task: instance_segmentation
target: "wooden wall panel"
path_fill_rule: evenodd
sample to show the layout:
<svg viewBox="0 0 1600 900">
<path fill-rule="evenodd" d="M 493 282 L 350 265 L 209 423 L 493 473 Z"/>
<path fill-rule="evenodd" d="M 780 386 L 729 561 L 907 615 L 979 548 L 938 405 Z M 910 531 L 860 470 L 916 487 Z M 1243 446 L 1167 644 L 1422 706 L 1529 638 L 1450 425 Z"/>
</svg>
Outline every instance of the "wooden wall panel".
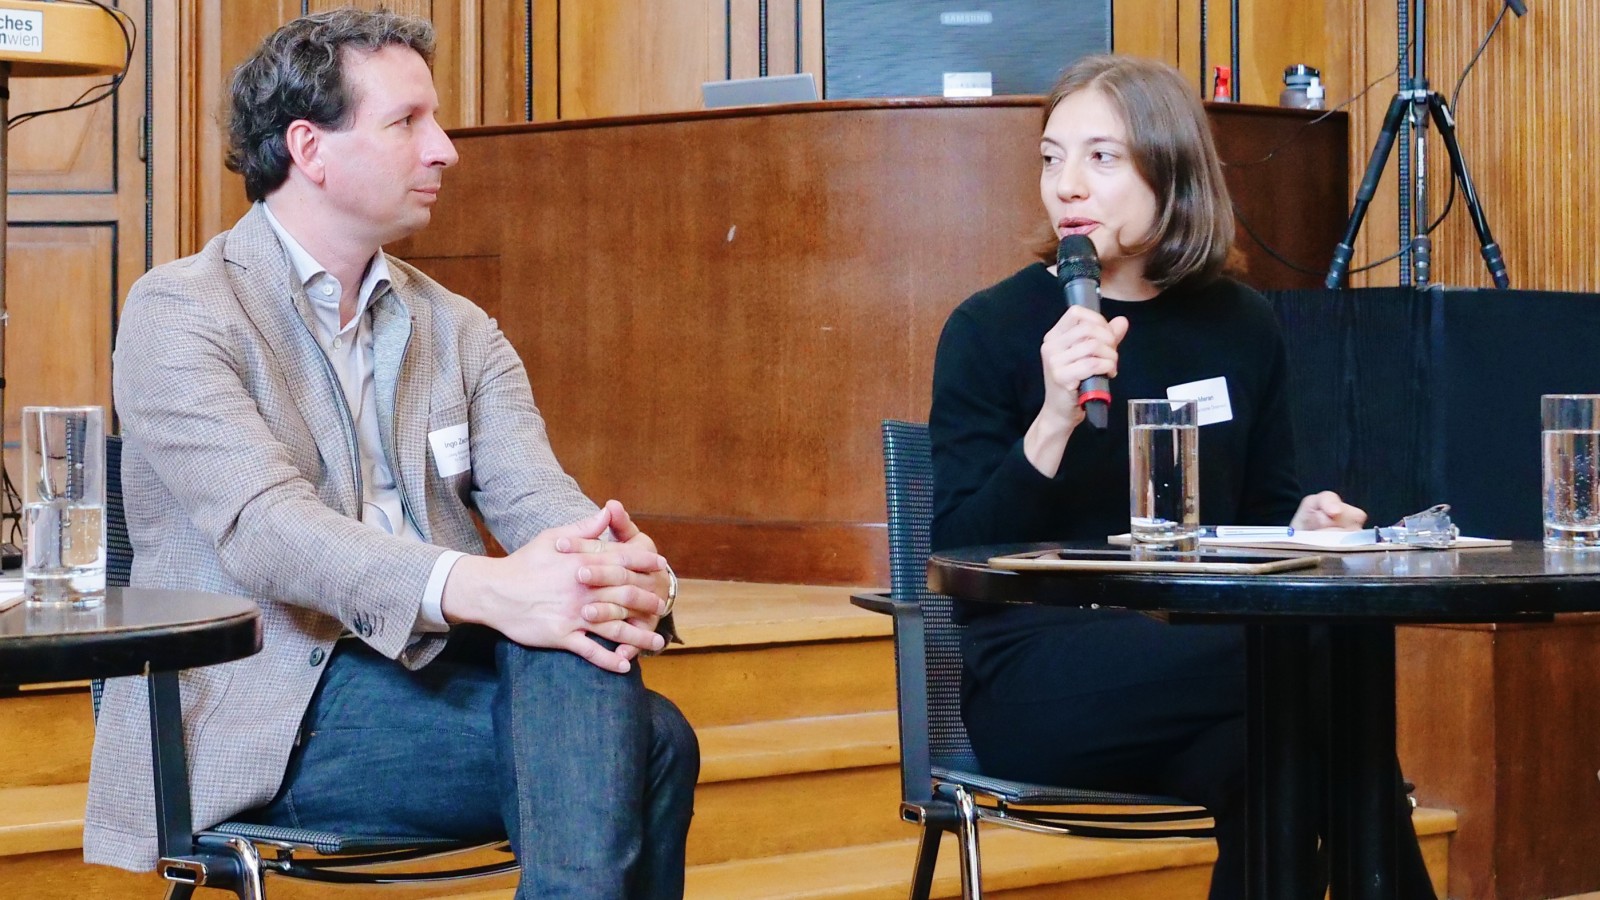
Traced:
<svg viewBox="0 0 1600 900">
<path fill-rule="evenodd" d="M 1397 751 L 1404 775 L 1416 785 L 1416 798 L 1421 805 L 1454 810 L 1458 815 L 1458 830 L 1452 837 L 1449 883 L 1453 899 L 1483 900 L 1494 896 L 1494 864 L 1497 824 L 1495 668 L 1494 659 L 1495 625 L 1402 627 L 1396 633 L 1396 687 Z"/>
<path fill-rule="evenodd" d="M 494 125 L 528 121 L 533 118 L 529 110 L 531 72 L 529 68 L 528 40 L 529 36 L 528 4 L 524 2 L 486 2 L 477 13 L 479 51 L 479 63 L 476 73 L 481 79 L 477 124 Z"/>
<path fill-rule="evenodd" d="M 112 193 L 116 190 L 115 147 L 109 136 L 113 134 L 114 104 L 108 100 L 83 109 L 53 114 L 23 123 L 9 133 L 7 151 L 8 185 L 11 193 L 88 192 Z M 16 95 L 9 110 L 12 115 L 70 104 L 87 90 L 106 83 L 106 77 L 18 79 Z"/>
<path fill-rule="evenodd" d="M 581 118 L 700 108 L 700 83 L 724 76 L 724 20 L 722 0 L 681 0 L 672 4 L 653 0 L 620 0 L 608 3 L 563 3 L 560 10 L 560 118 Z"/>
<path fill-rule="evenodd" d="M 1600 887 L 1600 859 L 1591 850 L 1600 839 L 1600 795 L 1595 748 L 1600 745 L 1600 695 L 1592 687 L 1600 678 L 1600 615 L 1560 616 L 1555 622 L 1501 625 L 1446 625 L 1400 628 L 1397 634 L 1397 686 L 1398 752 L 1407 777 L 1416 784 L 1419 803 L 1458 811 L 1458 827 L 1451 845 L 1450 896 L 1459 900 L 1525 900 L 1582 894 Z"/>
<path fill-rule="evenodd" d="M 1600 189 L 1600 169 L 1586 164 L 1585 151 L 1600 124 L 1600 60 L 1590 51 L 1600 40 L 1600 8 L 1590 0 L 1550 0 L 1530 5 L 1526 18 L 1508 16 L 1465 86 L 1457 116 L 1460 143 L 1495 235 L 1504 250 L 1514 288 L 1593 291 L 1600 288 L 1600 249 L 1584 238 L 1589 217 L 1580 202 Z M 1428 72 L 1433 88 L 1449 96 L 1462 69 L 1503 4 L 1496 2 L 1453 3 L 1428 3 Z M 1434 280 L 1450 286 L 1489 286 L 1473 229 L 1458 196 L 1455 208 L 1435 235 Z M 1398 60 L 1394 4 L 1356 4 L 1352 9 L 1353 55 L 1373 79 L 1393 69 Z M 1398 245 L 1397 161 L 1392 157 L 1358 247 L 1357 264 L 1394 252 Z M 1392 77 L 1375 89 L 1353 113 L 1353 178 L 1359 178 L 1396 84 Z M 1431 213 L 1436 217 L 1443 208 L 1448 185 L 1443 147 L 1435 132 L 1430 138 Z M 1392 263 L 1375 272 L 1367 284 L 1396 284 L 1401 276 Z"/>
<path fill-rule="evenodd" d="M 1247 1 L 1240 4 L 1241 102 L 1274 106 L 1282 86 L 1282 69 L 1293 63 L 1308 63 L 1321 69 L 1329 83 L 1329 98 L 1335 101 L 1348 95 L 1349 76 L 1347 58 L 1349 50 L 1348 22 L 1352 0 L 1329 0 L 1323 3 L 1263 3 Z M 1114 51 L 1161 59 L 1178 67 L 1206 100 L 1212 97 L 1212 66 L 1230 64 L 1231 26 L 1227 0 L 1114 0 Z M 1200 22 L 1202 8 L 1208 15 L 1205 72 L 1201 73 Z"/>
<path fill-rule="evenodd" d="M 761 25 L 759 0 L 679 0 L 670 4 L 642 0 L 614 0 L 608 3 L 567 3 L 560 5 L 560 101 L 557 118 L 572 119 L 694 110 L 702 107 L 701 83 L 712 80 L 758 77 L 761 73 Z M 822 0 L 772 0 L 767 5 L 766 72 L 772 75 L 811 72 L 823 92 Z"/>
<path fill-rule="evenodd" d="M 187 42 L 180 76 L 190 79 L 182 86 L 195 100 L 180 107 L 185 120 L 180 124 L 181 150 L 194 154 L 184 165 L 196 173 L 190 207 L 196 226 L 186 231 L 180 254 L 195 253 L 207 240 L 236 221 L 248 207 L 241 179 L 224 168 L 227 92 L 232 70 L 253 51 L 263 37 L 281 24 L 301 13 L 299 0 L 266 0 L 244 4 L 227 2 L 224 16 L 224 0 L 198 0 L 191 41 Z"/>
<path fill-rule="evenodd" d="M 1522 288 L 1600 291 L 1600 251 L 1592 238 L 1594 218 L 1588 201 L 1600 191 L 1600 170 L 1588 155 L 1600 130 L 1600 59 L 1593 51 L 1600 42 L 1600 5 L 1590 0 L 1540 0 L 1523 19 L 1508 15 L 1466 85 L 1457 114 L 1461 146 L 1482 198 L 1490 224 L 1505 251 L 1513 286 Z M 1440 8 L 1430 19 L 1429 67 L 1436 90 L 1451 91 L 1462 67 L 1488 29 L 1499 3 L 1464 3 L 1448 15 Z M 1451 285 L 1490 285 L 1470 222 L 1459 199 L 1437 239 L 1436 267 L 1440 278 Z M 1435 213 L 1443 207 L 1446 168 L 1435 167 Z M 1442 144 L 1432 141 L 1442 162 Z"/>
<path fill-rule="evenodd" d="M 1179 58 L 1179 3 L 1175 0 L 1117 0 L 1113 7 L 1113 48 L 1115 52 L 1160 59 L 1175 63 Z"/>
<path fill-rule="evenodd" d="M 14 224 L 6 232 L 7 249 L 6 272 L 7 305 L 10 315 L 7 331 L 7 376 L 5 432 L 10 440 L 17 439 L 22 406 L 96 404 L 111 408 L 110 365 L 111 340 L 118 298 L 112 287 L 117 233 L 114 223 L 31 226 Z"/>
<path fill-rule="evenodd" d="M 171 88 L 187 99 L 176 104 L 181 118 L 173 134 L 181 167 L 193 176 L 183 200 L 180 253 L 194 253 L 214 234 L 229 227 L 249 208 L 241 179 L 224 168 L 227 89 L 232 72 L 272 30 L 302 13 L 301 0 L 264 0 L 258 3 L 238 4 L 221 0 L 201 0 L 194 6 L 183 5 L 176 27 L 185 38 L 178 68 L 180 82 Z M 525 101 L 520 61 L 525 57 L 521 33 L 497 31 L 485 53 L 485 26 L 514 30 L 526 16 L 509 9 L 502 0 L 361 0 L 353 5 L 371 9 L 383 4 L 398 11 L 431 19 L 438 33 L 434 63 L 435 85 L 441 100 L 440 121 L 450 127 L 523 120 L 520 112 L 507 119 Z M 303 4 L 311 13 L 345 5 L 345 0 L 317 0 Z M 492 6 L 496 12 L 486 18 L 485 9 Z M 491 73 L 496 85 L 487 86 Z"/>
<path fill-rule="evenodd" d="M 139 124 L 144 113 L 147 76 L 143 49 L 150 40 L 144 0 L 124 0 L 116 5 L 138 26 L 139 40 L 130 70 L 115 96 L 83 109 L 35 118 L 9 131 L 6 282 L 5 377 L 3 424 L 7 450 L 17 447 L 20 410 L 25 405 L 74 403 L 110 405 L 110 351 L 118 302 L 128 286 L 144 269 L 146 252 L 146 181 Z M 88 89 L 109 84 L 109 76 L 82 78 L 16 78 L 11 81 L 11 115 L 71 103 Z"/>
</svg>

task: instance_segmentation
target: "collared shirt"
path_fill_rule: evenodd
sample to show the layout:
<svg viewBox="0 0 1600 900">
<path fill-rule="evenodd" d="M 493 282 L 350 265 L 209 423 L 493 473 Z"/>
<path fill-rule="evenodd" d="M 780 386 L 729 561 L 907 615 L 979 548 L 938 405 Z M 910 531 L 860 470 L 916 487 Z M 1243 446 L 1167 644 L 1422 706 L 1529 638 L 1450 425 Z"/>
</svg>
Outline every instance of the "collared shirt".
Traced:
<svg viewBox="0 0 1600 900">
<path fill-rule="evenodd" d="M 362 522 L 397 537 L 422 542 L 425 538 L 406 514 L 398 483 L 381 444 L 374 384 L 373 336 L 369 313 L 372 302 L 390 288 L 390 272 L 381 249 L 369 262 L 359 289 L 356 312 L 347 323 L 340 325 L 341 284 L 279 222 L 266 204 L 262 204 L 266 219 L 283 246 L 311 304 L 314 315 L 314 332 L 338 379 L 357 436 L 363 493 Z M 437 560 L 426 586 L 413 633 L 448 631 L 441 607 L 443 586 L 454 563 L 465 554 L 448 550 Z"/>
</svg>

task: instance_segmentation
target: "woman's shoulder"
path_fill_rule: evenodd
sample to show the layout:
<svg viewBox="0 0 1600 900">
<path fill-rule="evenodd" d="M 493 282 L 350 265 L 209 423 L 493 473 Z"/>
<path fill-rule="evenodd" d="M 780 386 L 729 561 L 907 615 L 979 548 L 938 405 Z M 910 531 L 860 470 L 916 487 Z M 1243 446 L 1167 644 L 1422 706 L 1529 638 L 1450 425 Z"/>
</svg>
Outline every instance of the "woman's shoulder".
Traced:
<svg viewBox="0 0 1600 900">
<path fill-rule="evenodd" d="M 1010 276 L 969 296 L 952 313 L 951 319 L 967 319 L 975 324 L 992 325 L 1009 328 L 1022 321 L 1032 321 L 1040 318 L 1041 314 L 1054 310 L 1057 315 L 1048 319 L 1052 324 L 1059 315 L 1060 297 L 1053 293 L 1055 281 L 1044 264 L 1036 262 L 1026 266 Z"/>
</svg>

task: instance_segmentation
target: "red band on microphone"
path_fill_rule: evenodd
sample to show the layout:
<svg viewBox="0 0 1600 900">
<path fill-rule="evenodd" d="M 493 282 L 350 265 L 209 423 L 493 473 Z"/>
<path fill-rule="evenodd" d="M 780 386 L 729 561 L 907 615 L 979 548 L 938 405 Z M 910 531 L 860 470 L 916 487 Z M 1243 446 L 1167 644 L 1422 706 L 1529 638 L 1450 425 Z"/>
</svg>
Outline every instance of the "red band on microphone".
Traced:
<svg viewBox="0 0 1600 900">
<path fill-rule="evenodd" d="M 1099 400 L 1109 404 L 1111 397 L 1109 391 L 1092 390 L 1094 391 L 1080 391 L 1077 404 L 1081 407 L 1085 406 L 1088 402 L 1095 400 Z"/>
</svg>

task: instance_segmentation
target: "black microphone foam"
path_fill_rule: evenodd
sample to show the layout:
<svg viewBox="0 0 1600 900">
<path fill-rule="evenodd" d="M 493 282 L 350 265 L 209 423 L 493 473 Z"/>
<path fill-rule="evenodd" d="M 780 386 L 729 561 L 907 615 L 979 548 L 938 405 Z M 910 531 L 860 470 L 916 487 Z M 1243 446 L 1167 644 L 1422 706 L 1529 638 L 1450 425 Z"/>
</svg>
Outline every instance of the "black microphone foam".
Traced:
<svg viewBox="0 0 1600 900">
<path fill-rule="evenodd" d="M 1085 235 L 1075 234 L 1063 238 L 1058 246 L 1057 261 L 1057 277 L 1068 306 L 1083 306 L 1096 312 L 1100 310 L 1100 283 L 1101 269 L 1096 250 L 1091 239 Z M 1086 417 L 1093 427 L 1103 430 L 1108 424 L 1110 395 L 1108 379 L 1102 375 L 1095 375 L 1083 381 L 1079 388 L 1079 404 L 1085 411 Z"/>
<path fill-rule="evenodd" d="M 1091 239 L 1085 235 L 1075 234 L 1063 238 L 1059 243 L 1057 257 L 1058 269 L 1057 278 L 1063 287 L 1070 281 L 1085 278 L 1092 279 L 1097 286 L 1101 275 L 1101 270 L 1096 250 Z"/>
</svg>

